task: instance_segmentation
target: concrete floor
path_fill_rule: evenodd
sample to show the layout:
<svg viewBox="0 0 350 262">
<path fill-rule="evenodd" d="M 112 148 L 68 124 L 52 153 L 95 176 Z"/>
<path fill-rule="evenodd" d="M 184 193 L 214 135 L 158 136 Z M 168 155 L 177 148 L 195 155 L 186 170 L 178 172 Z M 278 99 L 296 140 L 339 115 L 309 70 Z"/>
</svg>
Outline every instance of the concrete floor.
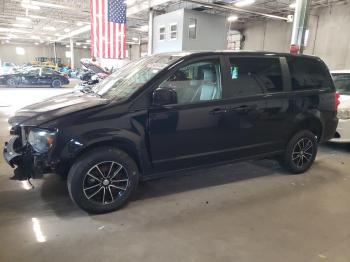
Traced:
<svg viewBox="0 0 350 262">
<path fill-rule="evenodd" d="M 316 161 L 312 169 L 304 175 L 290 175 L 282 170 L 274 161 L 265 160 L 239 163 L 205 170 L 189 172 L 179 176 L 141 183 L 138 191 L 129 204 L 119 211 L 110 214 L 90 216 L 73 205 L 69 198 L 65 182 L 54 175 L 48 175 L 42 180 L 34 180 L 35 189 L 31 189 L 26 182 L 18 182 L 7 180 L 12 171 L 0 158 L 0 261 L 102 261 L 219 261 L 260 262 L 317 261 L 350 262 L 350 145 L 325 144 L 321 147 Z M 5 119 L 20 105 L 58 92 L 51 89 L 13 91 L 0 89 L 0 144 L 8 138 L 8 127 Z M 6 90 L 7 99 L 2 99 Z"/>
</svg>

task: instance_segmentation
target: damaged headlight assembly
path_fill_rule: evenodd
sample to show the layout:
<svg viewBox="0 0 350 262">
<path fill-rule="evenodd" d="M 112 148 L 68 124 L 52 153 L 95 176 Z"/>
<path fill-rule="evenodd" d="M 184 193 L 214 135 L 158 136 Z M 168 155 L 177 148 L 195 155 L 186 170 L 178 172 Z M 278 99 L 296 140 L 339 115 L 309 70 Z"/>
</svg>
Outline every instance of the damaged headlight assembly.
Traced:
<svg viewBox="0 0 350 262">
<path fill-rule="evenodd" d="M 56 140 L 57 131 L 42 129 L 38 128 L 35 128 L 31 129 L 28 135 L 28 143 L 31 145 L 35 152 L 40 153 L 47 153 L 50 149 L 54 147 Z"/>
</svg>

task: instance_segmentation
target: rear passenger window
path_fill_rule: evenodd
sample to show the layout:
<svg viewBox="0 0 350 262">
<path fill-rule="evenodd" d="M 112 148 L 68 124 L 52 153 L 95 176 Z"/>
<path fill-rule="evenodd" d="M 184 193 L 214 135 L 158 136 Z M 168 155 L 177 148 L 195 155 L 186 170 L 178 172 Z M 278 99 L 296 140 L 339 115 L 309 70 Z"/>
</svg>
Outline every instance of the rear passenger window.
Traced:
<svg viewBox="0 0 350 262">
<path fill-rule="evenodd" d="M 329 73 L 323 65 L 319 61 L 315 59 L 296 57 L 291 57 L 287 59 L 289 67 L 290 72 L 292 85 L 292 89 L 296 91 L 301 90 L 328 89 L 332 86 Z"/>
<path fill-rule="evenodd" d="M 283 91 L 283 85 L 282 76 L 279 58 L 270 58 L 237 57 L 233 58 L 230 58 L 230 76 L 231 80 L 230 85 L 228 88 L 228 97 L 241 96 L 259 95 L 265 91 L 269 93 Z"/>
</svg>

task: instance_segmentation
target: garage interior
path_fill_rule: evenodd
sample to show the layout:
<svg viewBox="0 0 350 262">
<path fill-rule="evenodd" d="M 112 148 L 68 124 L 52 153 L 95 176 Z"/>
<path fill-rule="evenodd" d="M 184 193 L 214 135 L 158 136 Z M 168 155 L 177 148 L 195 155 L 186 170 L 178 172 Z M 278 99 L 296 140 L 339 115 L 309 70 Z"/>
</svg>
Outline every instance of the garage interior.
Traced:
<svg viewBox="0 0 350 262">
<path fill-rule="evenodd" d="M 309 261 L 328 261 L 345 262 L 350 260 L 350 208 L 350 143 L 328 143 L 321 144 L 314 166 L 304 174 L 292 175 L 282 169 L 276 161 L 267 159 L 241 162 L 218 167 L 189 171 L 150 181 L 141 182 L 136 193 L 125 207 L 115 212 L 101 215 L 90 215 L 76 207 L 70 199 L 66 181 L 53 174 L 45 174 L 43 180 L 15 181 L 9 179 L 13 174 L 13 169 L 0 157 L 0 261 L 186 261 Z M 56 68 L 61 67 L 78 73 L 84 60 L 95 62 L 108 72 L 119 69 L 128 63 L 145 56 L 165 52 L 220 50 L 283 52 L 289 53 L 295 45 L 305 54 L 321 57 L 331 70 L 350 70 L 350 0 L 248 0 L 234 1 L 196 0 L 180 1 L 158 0 L 127 0 L 126 22 L 125 57 L 121 59 L 96 59 L 91 56 L 91 31 L 90 0 L 0 0 L 0 64 L 3 71 L 8 69 L 5 64 L 11 64 L 10 69 L 28 64 Z M 8 120 L 18 109 L 51 97 L 76 90 L 82 81 L 78 76 L 69 75 L 69 84 L 54 88 L 47 86 L 9 86 L 10 82 L 0 85 L 0 145 L 4 144 L 10 137 Z"/>
</svg>

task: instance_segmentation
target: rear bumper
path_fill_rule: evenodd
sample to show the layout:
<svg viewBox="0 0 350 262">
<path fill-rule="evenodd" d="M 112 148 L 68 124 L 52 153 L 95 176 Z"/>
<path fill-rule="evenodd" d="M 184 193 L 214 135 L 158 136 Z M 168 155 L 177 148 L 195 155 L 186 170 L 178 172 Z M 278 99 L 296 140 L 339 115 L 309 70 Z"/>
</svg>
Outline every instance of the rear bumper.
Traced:
<svg viewBox="0 0 350 262">
<path fill-rule="evenodd" d="M 343 143 L 350 143 L 350 119 L 339 119 L 338 127 L 337 128 L 334 138 L 333 137 L 330 141 L 332 142 Z"/>
</svg>

